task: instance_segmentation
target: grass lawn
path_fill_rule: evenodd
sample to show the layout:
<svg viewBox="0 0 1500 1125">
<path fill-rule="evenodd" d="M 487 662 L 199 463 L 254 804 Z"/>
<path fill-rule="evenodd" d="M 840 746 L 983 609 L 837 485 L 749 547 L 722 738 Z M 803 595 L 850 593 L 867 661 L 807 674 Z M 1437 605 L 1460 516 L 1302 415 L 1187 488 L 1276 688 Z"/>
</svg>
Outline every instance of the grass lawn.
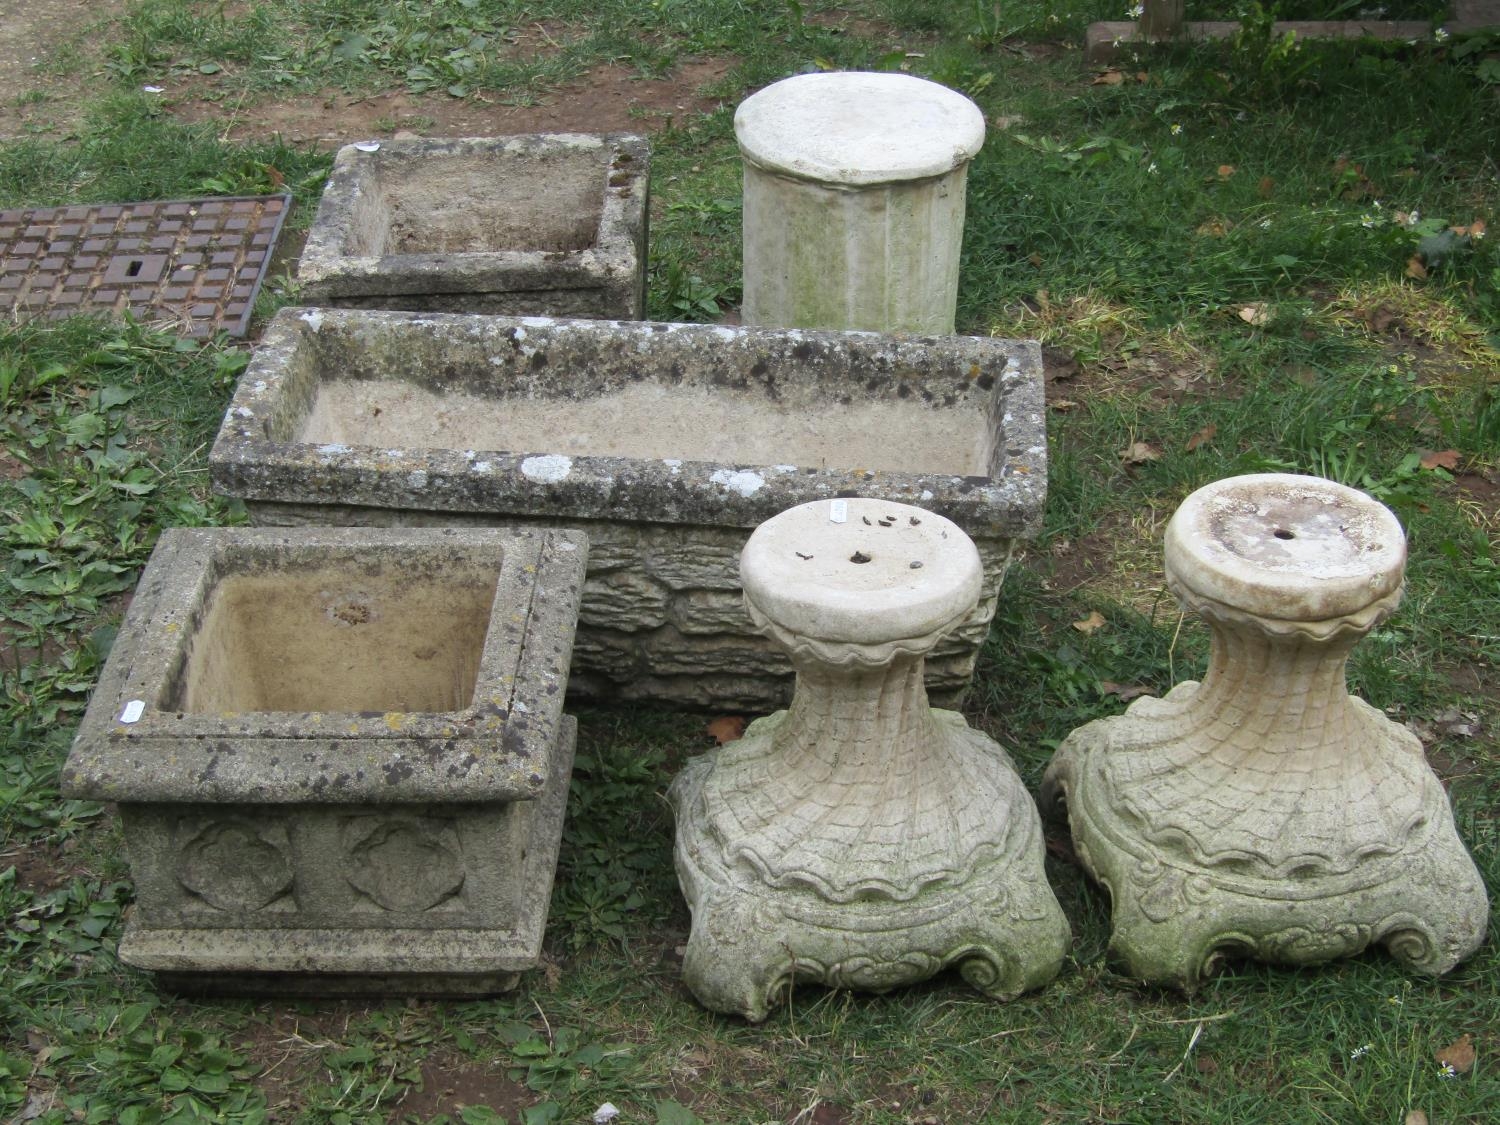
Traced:
<svg viewBox="0 0 1500 1125">
<path fill-rule="evenodd" d="M 1141 51 L 1104 70 L 1082 64 L 1083 26 L 1124 13 L 1095 1 L 861 0 L 384 0 L 126 0 L 94 10 L 48 0 L 70 20 L 52 26 L 34 66 L 5 77 L 0 207 L 288 188 L 297 200 L 288 240 L 305 228 L 332 154 L 327 134 L 524 131 L 530 122 L 619 119 L 653 136 L 651 313 L 657 319 L 718 319 L 738 302 L 739 180 L 732 107 L 761 84 L 812 68 L 901 68 L 963 90 L 983 108 L 991 131 L 971 171 L 958 330 L 1041 339 L 1046 349 L 1051 463 L 1046 528 L 1013 567 L 967 710 L 1012 751 L 1032 791 L 1054 747 L 1074 726 L 1202 673 L 1207 634 L 1162 589 L 1161 528 L 1187 492 L 1220 476 L 1253 471 L 1314 472 L 1367 490 L 1397 511 L 1411 540 L 1405 604 L 1355 651 L 1352 689 L 1421 736 L 1494 899 L 1500 898 L 1500 233 L 1500 67 L 1500 37 L 1375 46 L 1287 44 L 1269 36 L 1257 5 L 1234 43 Z M 133 583 L 161 527 L 243 519 L 207 491 L 206 450 L 247 353 L 227 342 L 193 345 L 136 324 L 0 324 L 0 500 L 7 557 L 0 656 L 0 1117 L 39 1122 L 582 1122 L 610 1101 L 626 1123 L 1268 1122 L 1476 1123 L 1500 1120 L 1500 958 L 1496 938 L 1443 980 L 1407 978 L 1383 952 L 1304 971 L 1232 963 L 1193 998 L 1131 984 L 1105 962 L 1109 906 L 1053 836 L 1047 868 L 1076 935 L 1063 974 L 1041 992 L 998 1006 L 948 978 L 881 997 L 802 988 L 761 1027 L 703 1012 L 679 983 L 687 919 L 672 873 L 664 787 L 684 758 L 706 746 L 705 715 L 586 710 L 544 966 L 512 996 L 477 1003 L 195 1001 L 164 996 L 113 956 L 133 892 L 111 809 L 58 796 L 58 770 Z M 1351 16 L 1352 6 L 1299 0 L 1278 10 L 1299 19 Z M 285 266 L 262 293 L 260 314 L 297 298 Z M 1390 18 L 1441 16 L 1440 4 L 1388 3 Z M 1228 14 L 1189 3 L 1190 19 Z"/>
</svg>

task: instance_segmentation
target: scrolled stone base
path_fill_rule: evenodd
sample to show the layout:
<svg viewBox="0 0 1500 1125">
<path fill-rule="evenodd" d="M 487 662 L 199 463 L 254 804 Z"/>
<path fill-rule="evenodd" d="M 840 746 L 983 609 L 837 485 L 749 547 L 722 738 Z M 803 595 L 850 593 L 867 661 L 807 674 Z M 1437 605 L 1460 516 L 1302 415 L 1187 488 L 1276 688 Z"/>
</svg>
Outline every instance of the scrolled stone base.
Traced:
<svg viewBox="0 0 1500 1125">
<path fill-rule="evenodd" d="M 1226 959 L 1252 959 L 1288 966 L 1313 965 L 1382 946 L 1399 962 L 1418 973 L 1445 974 L 1479 947 L 1485 935 L 1489 907 L 1483 884 L 1459 838 L 1440 786 L 1433 777 L 1422 823 L 1393 854 L 1368 855 L 1336 873 L 1307 871 L 1268 877 L 1254 873 L 1251 863 L 1208 865 L 1152 841 L 1111 805 L 1109 789 L 1100 783 L 1104 761 L 1124 743 L 1138 740 L 1140 720 L 1129 714 L 1085 725 L 1066 740 L 1044 778 L 1041 802 L 1044 813 L 1067 813 L 1077 854 L 1086 871 L 1109 892 L 1112 902 L 1111 958 L 1131 978 L 1192 992 Z"/>
<path fill-rule="evenodd" d="M 725 848 L 711 829 L 702 793 L 718 758 L 742 746 L 738 743 L 689 762 L 669 793 L 677 813 L 676 868 L 693 917 L 683 979 L 703 1006 L 759 1022 L 797 981 L 880 993 L 923 980 L 954 966 L 971 986 L 996 1000 L 1008 1000 L 1048 982 L 1056 975 L 1070 942 L 1070 931 L 1043 873 L 1043 846 L 1038 815 L 1002 749 L 982 735 L 964 728 L 965 743 L 987 742 L 995 774 L 1014 795 L 1009 807 L 1013 825 L 1005 851 L 978 864 L 961 880 L 946 879 L 926 885 L 916 897 L 898 900 L 874 892 L 851 901 L 832 902 L 807 885 L 772 887 L 746 861 L 726 862 Z M 786 714 L 782 712 L 754 723 L 742 742 L 767 738 Z M 964 726 L 961 716 L 937 710 L 934 715 L 946 730 Z"/>
</svg>

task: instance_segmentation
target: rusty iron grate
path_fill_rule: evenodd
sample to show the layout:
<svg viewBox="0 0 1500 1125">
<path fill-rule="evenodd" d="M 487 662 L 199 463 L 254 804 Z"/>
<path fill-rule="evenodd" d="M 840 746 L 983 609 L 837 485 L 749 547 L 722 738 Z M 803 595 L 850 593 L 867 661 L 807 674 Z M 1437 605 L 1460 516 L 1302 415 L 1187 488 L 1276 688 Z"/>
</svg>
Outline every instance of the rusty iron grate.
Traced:
<svg viewBox="0 0 1500 1125">
<path fill-rule="evenodd" d="M 54 318 L 82 313 L 132 314 L 142 320 L 173 322 L 184 335 L 202 339 L 222 330 L 233 336 L 243 336 L 290 203 L 285 195 L 70 206 L 0 211 L 0 307 L 9 306 L 20 316 Z"/>
</svg>

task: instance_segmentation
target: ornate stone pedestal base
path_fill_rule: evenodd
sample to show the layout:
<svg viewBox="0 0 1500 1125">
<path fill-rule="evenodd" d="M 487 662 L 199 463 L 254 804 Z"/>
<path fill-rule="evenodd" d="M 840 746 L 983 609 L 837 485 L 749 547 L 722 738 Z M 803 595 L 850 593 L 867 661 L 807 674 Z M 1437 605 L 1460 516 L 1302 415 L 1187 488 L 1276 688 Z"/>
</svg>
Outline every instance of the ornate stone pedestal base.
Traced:
<svg viewBox="0 0 1500 1125">
<path fill-rule="evenodd" d="M 1416 737 L 1346 691 L 1344 668 L 1351 647 L 1399 603 L 1405 539 L 1390 511 L 1361 493 L 1317 478 L 1261 474 L 1217 482 L 1189 496 L 1166 529 L 1167 583 L 1182 604 L 1205 618 L 1213 632 L 1211 662 L 1203 682 L 1180 683 L 1164 699 L 1142 698 L 1121 716 L 1086 724 L 1067 738 L 1043 778 L 1043 809 L 1066 808 L 1079 858 L 1111 894 L 1114 916 L 1111 951 L 1133 977 L 1192 990 L 1222 956 L 1246 956 L 1286 964 L 1312 964 L 1381 944 L 1415 970 L 1441 974 L 1479 947 L 1489 910 L 1480 876 L 1457 836 L 1447 798 Z"/>
<path fill-rule="evenodd" d="M 761 525 L 741 556 L 746 602 L 752 621 L 790 652 L 799 677 L 792 706 L 752 725 L 743 739 L 688 765 L 671 789 L 678 820 L 676 863 L 694 918 L 684 970 L 687 983 L 704 1006 L 760 1020 L 794 980 L 881 991 L 923 979 L 952 964 L 985 993 L 1006 1000 L 1056 974 L 1068 944 L 1068 927 L 1043 876 L 1039 818 L 1004 750 L 952 712 L 930 709 L 922 679 L 923 654 L 970 610 L 979 589 L 979 562 L 973 545 L 953 523 L 919 509 L 863 499 L 805 504 Z"/>
</svg>

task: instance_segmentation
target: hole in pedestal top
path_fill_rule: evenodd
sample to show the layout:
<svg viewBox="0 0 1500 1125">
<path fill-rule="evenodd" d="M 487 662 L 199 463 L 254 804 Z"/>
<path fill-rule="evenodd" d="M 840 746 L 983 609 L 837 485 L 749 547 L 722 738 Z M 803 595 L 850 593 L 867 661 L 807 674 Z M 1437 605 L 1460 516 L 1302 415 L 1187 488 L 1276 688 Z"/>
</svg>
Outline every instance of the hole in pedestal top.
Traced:
<svg viewBox="0 0 1500 1125">
<path fill-rule="evenodd" d="M 1295 532 L 1282 528 L 1278 528 L 1273 531 L 1274 537 L 1280 540 L 1292 540 L 1296 538 Z"/>
<path fill-rule="evenodd" d="M 241 712 L 442 712 L 468 708 L 474 695 L 502 558 L 497 551 L 483 555 L 366 558 L 284 565 L 256 557 L 226 559 L 207 597 L 199 623 L 186 640 L 185 654 L 167 694 L 166 709 L 194 713 Z"/>
<path fill-rule="evenodd" d="M 872 562 L 872 556 L 860 551 L 856 551 L 850 558 L 850 563 L 861 564 Z"/>
</svg>

